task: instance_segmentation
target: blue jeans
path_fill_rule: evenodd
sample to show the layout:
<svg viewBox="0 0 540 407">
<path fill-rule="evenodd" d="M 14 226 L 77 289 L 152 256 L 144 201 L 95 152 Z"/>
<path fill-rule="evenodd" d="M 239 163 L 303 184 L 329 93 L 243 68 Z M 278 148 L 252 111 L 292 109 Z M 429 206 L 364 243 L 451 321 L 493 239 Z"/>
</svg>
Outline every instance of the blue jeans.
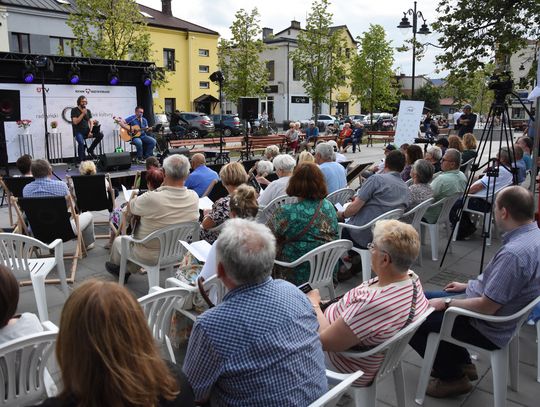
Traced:
<svg viewBox="0 0 540 407">
<path fill-rule="evenodd" d="M 153 155 L 153 150 L 156 144 L 156 140 L 148 135 L 143 135 L 132 139 L 131 143 L 136 146 L 137 154 L 137 159 L 145 159 Z"/>
<path fill-rule="evenodd" d="M 86 160 L 85 150 L 86 148 L 85 137 L 82 133 L 76 132 L 74 136 L 76 140 L 77 144 L 77 157 L 79 162 Z"/>
<path fill-rule="evenodd" d="M 361 137 L 359 138 L 350 137 L 345 139 L 344 140 L 342 146 L 344 150 L 349 144 L 353 143 L 352 144 L 353 148 L 353 153 L 356 152 L 356 147 L 359 142 L 361 145 Z"/>
</svg>

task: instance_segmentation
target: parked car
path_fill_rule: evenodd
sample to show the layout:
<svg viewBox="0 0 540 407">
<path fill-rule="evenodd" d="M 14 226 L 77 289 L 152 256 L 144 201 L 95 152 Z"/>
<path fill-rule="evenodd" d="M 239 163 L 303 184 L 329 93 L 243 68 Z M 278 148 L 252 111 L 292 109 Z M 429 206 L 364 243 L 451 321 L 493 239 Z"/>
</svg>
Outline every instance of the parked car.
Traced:
<svg viewBox="0 0 540 407">
<path fill-rule="evenodd" d="M 356 115 L 350 115 L 346 118 L 350 119 L 353 124 L 357 123 L 355 122 L 359 122 L 363 123 L 363 121 L 366 115 L 360 114 Z"/>
<path fill-rule="evenodd" d="M 165 132 L 169 132 L 169 120 L 166 113 L 161 113 L 159 114 L 155 114 L 154 117 L 154 125 L 161 124 L 162 126 L 160 130 L 161 131 Z"/>
<path fill-rule="evenodd" d="M 240 120 L 237 115 L 229 114 L 222 115 L 223 125 L 223 135 L 225 136 L 238 135 L 242 133 L 242 125 Z M 220 114 L 215 114 L 213 115 L 209 115 L 210 119 L 214 122 L 215 130 L 221 130 L 220 119 Z"/>
<path fill-rule="evenodd" d="M 180 112 L 181 117 L 188 122 L 189 126 L 188 131 L 196 138 L 202 136 L 204 136 L 210 132 L 213 132 L 215 129 L 214 123 L 205 113 L 195 112 Z"/>
<path fill-rule="evenodd" d="M 394 126 L 393 114 L 389 113 L 373 113 L 373 130 L 379 130 L 377 131 L 388 130 L 392 130 Z M 366 129 L 371 129 L 371 115 L 369 114 L 364 117 L 363 123 Z"/>
<path fill-rule="evenodd" d="M 319 128 L 324 130 L 329 124 L 334 124 L 337 119 L 334 116 L 325 114 L 319 114 L 317 117 L 317 125 Z M 315 120 L 313 116 L 311 119 L 307 120 L 301 120 L 302 127 L 307 127 L 307 126 L 311 120 Z"/>
</svg>

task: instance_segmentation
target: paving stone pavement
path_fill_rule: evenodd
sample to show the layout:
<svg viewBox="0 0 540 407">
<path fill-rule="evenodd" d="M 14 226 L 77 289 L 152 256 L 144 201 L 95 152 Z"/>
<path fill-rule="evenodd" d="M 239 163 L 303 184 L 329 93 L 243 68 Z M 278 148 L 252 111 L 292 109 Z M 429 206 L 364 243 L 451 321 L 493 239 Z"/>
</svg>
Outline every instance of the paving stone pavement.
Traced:
<svg viewBox="0 0 540 407">
<path fill-rule="evenodd" d="M 426 290 L 440 289 L 447 283 L 454 280 L 466 282 L 468 278 L 473 278 L 479 274 L 482 243 L 478 233 L 470 241 L 460 241 L 452 243 L 452 252 L 448 254 L 441 268 L 439 267 L 440 259 L 447 240 L 444 232 L 441 232 L 439 261 L 435 262 L 431 260 L 431 250 L 429 243 L 422 246 L 423 266 L 414 265 L 413 269 L 420 276 Z M 534 328 L 526 325 L 522 328 L 520 336 L 520 357 L 519 392 L 508 391 L 508 406 L 526 406 L 535 407 L 539 405 L 537 397 L 540 393 L 540 383 L 536 382 L 536 334 Z M 473 407 L 493 405 L 493 388 L 491 370 L 485 355 L 480 355 L 476 362 L 481 379 L 473 383 L 474 389 L 469 395 L 443 400 L 427 397 L 423 406 L 430 407 L 449 406 Z M 89 252 L 87 257 L 81 260 L 77 272 L 75 286 L 90 278 L 113 280 L 112 276 L 105 271 L 104 264 L 110 253 L 104 246 L 108 240 L 98 239 L 94 249 Z M 407 406 L 415 406 L 414 395 L 422 360 L 410 347 L 404 357 L 403 365 L 405 373 Z M 55 285 L 47 285 L 46 290 L 50 320 L 58 325 L 61 309 L 65 299 L 59 287 Z M 396 406 L 396 399 L 392 377 L 387 377 L 379 383 L 377 397 L 377 406 Z M 361 163 L 380 160 L 382 156 L 382 144 L 374 147 L 362 146 L 362 152 L 354 154 L 346 153 L 347 157 Z M 18 311 L 38 313 L 31 286 L 21 287 L 21 296 Z M 145 295 L 149 289 L 146 275 L 133 275 L 126 287 L 137 297 Z M 341 294 L 360 283 L 360 277 L 356 277 L 337 286 L 337 294 Z M 491 246 L 486 247 L 485 264 L 489 261 L 500 246 L 500 239 L 495 236 Z M 0 210 L 0 227 L 8 227 L 7 207 L 3 206 Z M 107 213 L 103 212 L 95 214 L 95 220 L 107 220 Z M 182 362 L 185 349 L 177 349 L 179 363 Z M 352 405 L 349 400 L 342 400 L 339 405 Z M 160 278 L 162 285 L 167 277 L 162 271 Z M 97 227 L 97 233 L 108 233 L 104 228 Z M 72 244 L 66 243 L 64 252 L 70 251 Z M 66 261 L 66 272 L 72 263 Z"/>
</svg>

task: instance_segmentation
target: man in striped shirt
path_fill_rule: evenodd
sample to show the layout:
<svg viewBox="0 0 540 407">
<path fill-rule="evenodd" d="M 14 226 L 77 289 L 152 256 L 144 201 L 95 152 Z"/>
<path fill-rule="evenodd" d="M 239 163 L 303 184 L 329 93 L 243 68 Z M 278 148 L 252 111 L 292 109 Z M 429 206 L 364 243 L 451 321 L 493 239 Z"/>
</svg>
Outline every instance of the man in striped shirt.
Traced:
<svg viewBox="0 0 540 407">
<path fill-rule="evenodd" d="M 466 283 L 453 282 L 445 286 L 446 298 L 434 298 L 429 301 L 437 312 L 431 314 L 410 341 L 411 346 L 423 357 L 428 335 L 432 332 L 439 332 L 445 310 L 449 307 L 459 307 L 483 314 L 501 316 L 514 314 L 540 295 L 540 232 L 534 219 L 535 204 L 532 194 L 527 190 L 518 186 L 511 186 L 498 193 L 494 210 L 497 224 L 501 231 L 505 232 L 503 236 L 503 244 L 479 277 Z M 474 366 L 466 349 L 443 341 L 440 343 L 433 367 L 433 378 L 430 382 L 426 393 L 431 396 L 440 398 L 449 397 L 469 392 L 472 388 L 470 381 L 478 378 Z M 491 324 L 486 322 L 465 317 L 457 317 L 451 334 L 457 339 L 490 350 L 500 349 L 508 343 L 517 327 L 517 322 Z M 450 296 L 465 293 L 466 298 L 460 299 Z"/>
</svg>

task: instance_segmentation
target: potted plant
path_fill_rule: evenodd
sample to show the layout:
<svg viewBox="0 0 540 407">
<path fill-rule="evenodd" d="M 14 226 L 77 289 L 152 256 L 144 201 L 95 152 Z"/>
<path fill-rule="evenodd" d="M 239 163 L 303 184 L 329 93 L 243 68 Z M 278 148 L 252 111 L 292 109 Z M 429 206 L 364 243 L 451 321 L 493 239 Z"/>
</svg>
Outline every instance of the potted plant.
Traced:
<svg viewBox="0 0 540 407">
<path fill-rule="evenodd" d="M 57 133 L 58 131 L 58 122 L 56 121 L 51 121 L 50 125 L 51 127 L 51 133 Z"/>
<path fill-rule="evenodd" d="M 21 119 L 23 120 L 19 120 L 16 122 L 18 127 L 21 129 L 23 129 L 23 134 L 28 134 L 29 132 L 29 128 L 31 124 L 31 120 L 27 119 Z"/>
</svg>

